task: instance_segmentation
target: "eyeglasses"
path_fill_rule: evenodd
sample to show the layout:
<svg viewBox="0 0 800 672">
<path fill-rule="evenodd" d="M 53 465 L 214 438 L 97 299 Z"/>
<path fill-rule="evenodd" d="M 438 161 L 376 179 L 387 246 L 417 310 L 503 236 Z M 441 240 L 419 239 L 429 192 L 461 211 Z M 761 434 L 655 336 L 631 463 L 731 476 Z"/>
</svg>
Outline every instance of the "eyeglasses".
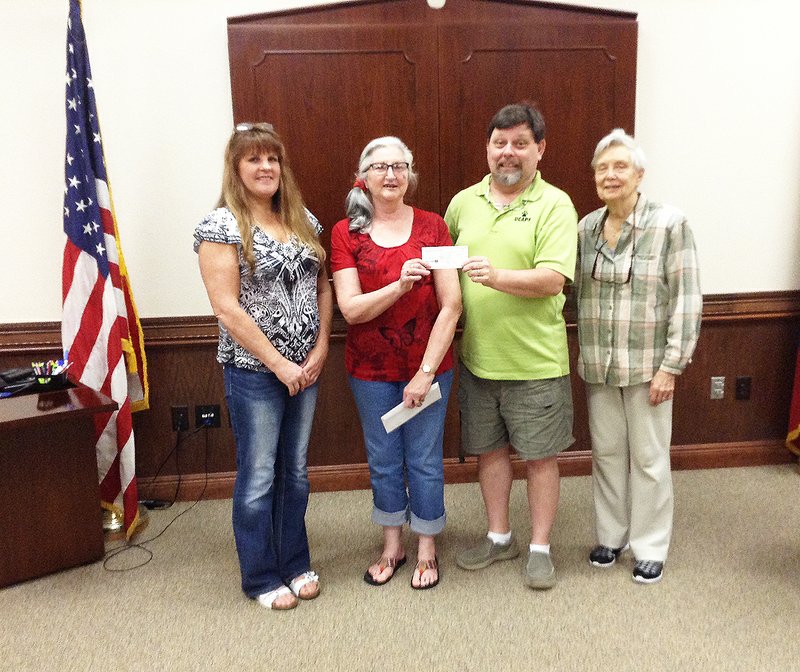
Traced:
<svg viewBox="0 0 800 672">
<path fill-rule="evenodd" d="M 243 122 L 235 125 L 235 132 L 247 132 L 255 130 L 270 132 L 274 132 L 274 128 L 272 124 L 267 122 L 259 122 L 255 123 L 247 122 Z"/>
<path fill-rule="evenodd" d="M 394 174 L 404 174 L 409 170 L 410 164 L 407 162 L 397 162 L 392 164 L 382 163 L 374 163 L 369 165 L 367 169 L 372 171 L 379 175 L 385 175 L 391 168 Z"/>
<path fill-rule="evenodd" d="M 599 274 L 598 276 L 597 268 L 601 253 L 602 248 L 605 243 L 600 243 L 599 237 L 596 256 L 592 267 L 591 278 L 599 282 L 622 285 L 629 283 L 632 277 L 633 260 L 635 256 L 636 250 L 635 246 L 636 242 L 636 210 L 634 206 L 633 218 L 631 251 L 627 273 L 623 280 L 619 279 L 623 276 L 617 276 L 615 267 L 610 277 Z"/>
</svg>

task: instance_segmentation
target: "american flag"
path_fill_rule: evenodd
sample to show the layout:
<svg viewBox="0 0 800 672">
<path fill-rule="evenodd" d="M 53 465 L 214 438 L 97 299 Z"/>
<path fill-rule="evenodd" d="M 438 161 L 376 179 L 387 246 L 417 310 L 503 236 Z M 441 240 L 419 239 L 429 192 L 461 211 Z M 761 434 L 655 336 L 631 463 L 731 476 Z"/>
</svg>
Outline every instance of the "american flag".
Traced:
<svg viewBox="0 0 800 672">
<path fill-rule="evenodd" d="M 71 365 L 70 374 L 83 384 L 112 398 L 120 406 L 116 412 L 95 415 L 97 463 L 102 507 L 122 516 L 127 537 L 132 535 L 139 521 L 131 411 L 148 407 L 148 390 L 142 333 L 121 251 L 104 161 L 102 143 L 79 0 L 70 0 L 67 39 L 66 102 L 66 148 L 63 221 L 67 239 L 64 252 L 62 285 L 63 293 L 62 342 Z"/>
</svg>

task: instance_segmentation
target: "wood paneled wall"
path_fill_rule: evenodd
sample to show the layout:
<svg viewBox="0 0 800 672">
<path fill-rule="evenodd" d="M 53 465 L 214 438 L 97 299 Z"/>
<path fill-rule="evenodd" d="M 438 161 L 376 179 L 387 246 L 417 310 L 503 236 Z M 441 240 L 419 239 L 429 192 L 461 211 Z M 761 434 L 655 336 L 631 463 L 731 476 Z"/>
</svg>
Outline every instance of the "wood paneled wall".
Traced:
<svg viewBox="0 0 800 672">
<path fill-rule="evenodd" d="M 229 36 L 234 114 L 237 120 L 274 120 L 284 139 L 308 204 L 328 231 L 339 217 L 359 152 L 369 139 L 389 133 L 402 136 L 414 150 L 421 177 L 415 204 L 442 213 L 453 194 L 485 174 L 484 129 L 491 115 L 504 104 L 527 97 L 538 101 L 548 123 L 548 150 L 541 167 L 546 179 L 570 193 L 581 215 L 598 206 L 587 165 L 596 141 L 616 124 L 633 131 L 637 36 L 636 14 L 513 0 L 448 0 L 445 10 L 430 10 L 422 0 L 389 0 L 382 2 L 357 2 L 229 20 Z M 680 469 L 788 462 L 792 457 L 783 447 L 800 325 L 800 292 L 705 296 L 704 323 L 694 362 L 678 382 L 674 411 L 673 464 Z M 180 497 L 230 496 L 235 472 L 235 449 L 224 403 L 221 370 L 215 360 L 217 327 L 212 317 L 143 319 L 151 389 L 151 409 L 134 415 L 138 478 L 141 497 L 170 498 L 178 488 Z M 344 363 L 345 323 L 336 317 L 329 360 L 321 378 L 318 406 L 309 452 L 312 487 L 318 490 L 369 487 L 358 416 L 347 384 Z M 24 365 L 60 354 L 59 324 L 0 324 L 0 368 Z M 583 385 L 573 376 L 576 444 L 559 458 L 563 474 L 589 474 L 591 463 Z M 459 460 L 458 408 L 453 394 L 445 423 L 445 472 L 448 483 L 476 479 L 475 460 Z M 220 404 L 223 408 L 222 428 L 177 434 L 171 431 L 171 407 L 200 404 Z M 744 402 L 732 399 L 735 376 L 752 377 L 752 398 Z M 726 375 L 728 386 L 723 400 L 709 400 L 710 376 Z M 574 315 L 567 314 L 572 364 L 578 355 Z"/>
<path fill-rule="evenodd" d="M 800 291 L 705 296 L 703 328 L 693 362 L 678 382 L 674 411 L 673 462 L 674 468 L 708 468 L 789 462 L 794 458 L 782 445 L 786 434 L 797 345 L 800 334 Z M 215 361 L 217 329 L 212 316 L 143 319 L 151 389 L 151 408 L 134 415 L 137 468 L 141 497 L 172 498 L 181 474 L 179 496 L 192 499 L 205 489 L 205 497 L 230 497 L 235 473 L 235 449 L 225 404 L 220 365 Z M 359 422 L 344 370 L 344 338 L 347 325 L 337 316 L 329 359 L 320 381 L 320 395 L 309 452 L 312 486 L 316 491 L 369 487 Z M 31 361 L 56 357 L 60 351 L 59 323 L 0 324 L 0 369 L 28 365 Z M 573 374 L 576 443 L 559 458 L 564 475 L 590 473 L 591 464 L 585 400 L 582 382 Z M 477 474 L 474 459 L 459 460 L 458 409 L 454 394 L 449 405 L 445 437 L 446 475 L 447 482 L 473 481 Z M 221 428 L 181 433 L 182 443 L 175 449 L 178 436 L 171 429 L 171 406 L 188 405 L 193 423 L 195 405 L 220 404 L 223 408 Z M 753 396 L 745 402 L 733 399 L 735 376 L 751 376 Z M 726 376 L 726 394 L 722 400 L 710 400 L 710 376 Z M 572 364 L 577 356 L 577 338 L 573 315 L 567 315 Z"/>
</svg>

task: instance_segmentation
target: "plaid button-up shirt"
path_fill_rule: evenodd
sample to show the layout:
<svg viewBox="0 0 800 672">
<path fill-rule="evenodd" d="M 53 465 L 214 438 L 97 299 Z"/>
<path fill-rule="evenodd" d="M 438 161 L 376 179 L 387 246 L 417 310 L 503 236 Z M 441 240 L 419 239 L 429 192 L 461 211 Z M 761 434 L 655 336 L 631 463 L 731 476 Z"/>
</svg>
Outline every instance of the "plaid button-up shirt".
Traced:
<svg viewBox="0 0 800 672">
<path fill-rule="evenodd" d="M 648 382 L 659 369 L 679 375 L 689 362 L 696 345 L 700 328 L 702 305 L 697 256 L 693 236 L 683 213 L 674 208 L 649 201 L 642 194 L 634 211 L 623 226 L 616 249 L 611 249 L 601 235 L 608 211 L 605 207 L 592 212 L 580 221 L 575 291 L 577 296 L 579 345 L 578 374 L 586 382 L 622 387 Z"/>
</svg>

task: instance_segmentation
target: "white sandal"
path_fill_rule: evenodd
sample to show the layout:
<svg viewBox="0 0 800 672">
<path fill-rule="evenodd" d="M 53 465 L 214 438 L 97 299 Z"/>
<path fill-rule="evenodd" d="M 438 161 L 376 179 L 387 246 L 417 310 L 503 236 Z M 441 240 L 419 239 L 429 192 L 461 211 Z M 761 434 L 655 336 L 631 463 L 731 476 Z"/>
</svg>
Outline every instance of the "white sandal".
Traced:
<svg viewBox="0 0 800 672">
<path fill-rule="evenodd" d="M 319 576 L 313 570 L 309 570 L 292 580 L 289 585 L 289 591 L 297 597 L 301 599 L 310 600 L 315 598 L 320 594 L 319 581 Z M 317 581 L 318 587 L 316 592 L 308 596 L 304 596 L 300 594 L 301 589 L 306 585 Z"/>
<path fill-rule="evenodd" d="M 299 604 L 297 600 L 286 606 L 272 606 L 277 599 L 286 595 L 292 594 L 292 592 L 287 586 L 280 586 L 280 587 L 272 591 L 259 595 L 257 599 L 260 605 L 268 609 L 277 610 L 287 610 L 295 608 Z"/>
</svg>

